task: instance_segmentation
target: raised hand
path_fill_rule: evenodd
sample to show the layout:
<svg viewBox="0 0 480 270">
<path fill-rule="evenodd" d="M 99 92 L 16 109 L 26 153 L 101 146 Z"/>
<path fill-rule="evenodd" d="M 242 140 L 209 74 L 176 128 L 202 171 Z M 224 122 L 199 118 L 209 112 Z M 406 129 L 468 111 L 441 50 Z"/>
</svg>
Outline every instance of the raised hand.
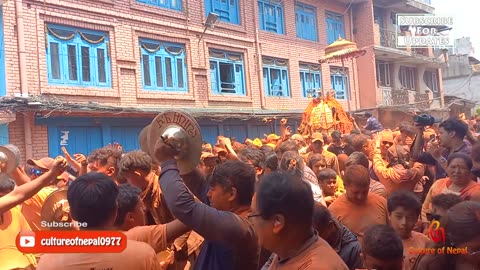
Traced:
<svg viewBox="0 0 480 270">
<path fill-rule="evenodd" d="M 59 156 L 55 158 L 51 168 L 50 171 L 55 177 L 59 176 L 66 171 L 68 164 L 67 160 L 63 157 Z"/>
</svg>

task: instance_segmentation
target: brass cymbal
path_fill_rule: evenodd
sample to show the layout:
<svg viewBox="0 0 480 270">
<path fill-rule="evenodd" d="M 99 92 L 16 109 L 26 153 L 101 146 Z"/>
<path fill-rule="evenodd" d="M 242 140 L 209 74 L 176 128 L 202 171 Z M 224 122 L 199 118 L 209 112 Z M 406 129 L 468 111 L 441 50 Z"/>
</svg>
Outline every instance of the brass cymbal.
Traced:
<svg viewBox="0 0 480 270">
<path fill-rule="evenodd" d="M 150 148 L 149 154 L 155 159 L 154 151 L 154 147 L 158 139 L 164 138 L 169 140 L 170 145 L 176 149 L 179 153 L 176 157 L 177 163 L 181 175 L 187 174 L 193 170 L 199 163 L 202 149 L 202 138 L 200 128 L 195 119 L 186 112 L 178 110 L 169 110 L 158 115 L 152 122 L 148 130 L 147 140 L 142 143 L 149 146 L 142 145 L 141 149 Z"/>
<path fill-rule="evenodd" d="M 148 153 L 150 156 L 150 147 L 148 143 L 148 136 L 150 125 L 147 125 L 147 126 L 143 128 L 139 135 L 139 144 L 142 151 Z"/>
<path fill-rule="evenodd" d="M 41 217 L 42 221 L 51 222 L 55 221 L 56 222 L 67 223 L 72 221 L 70 213 L 70 207 L 67 198 L 67 188 L 63 188 L 55 191 L 50 194 L 45 200 L 41 210 Z M 72 230 L 74 227 L 60 227 L 54 229 L 58 230 Z M 47 230 L 50 228 L 43 228 Z"/>
<path fill-rule="evenodd" d="M 20 152 L 18 148 L 14 145 L 10 144 L 6 144 L 8 145 L 4 145 L 0 146 L 0 164 L 2 164 L 2 166 L 0 166 L 0 173 L 7 173 L 7 174 L 12 172 L 19 166 L 20 160 Z"/>
</svg>

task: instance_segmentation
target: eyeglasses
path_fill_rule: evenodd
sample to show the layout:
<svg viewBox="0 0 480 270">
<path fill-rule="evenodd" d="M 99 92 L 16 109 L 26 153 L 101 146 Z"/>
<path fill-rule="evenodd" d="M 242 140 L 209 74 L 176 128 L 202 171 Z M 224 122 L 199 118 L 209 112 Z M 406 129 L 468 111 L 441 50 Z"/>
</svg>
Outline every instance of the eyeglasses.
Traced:
<svg viewBox="0 0 480 270">
<path fill-rule="evenodd" d="M 31 170 L 30 168 L 30 173 L 31 175 L 40 176 L 44 174 L 44 172 L 38 169 L 32 168 Z"/>
<path fill-rule="evenodd" d="M 426 213 L 427 220 L 431 222 L 431 221 L 436 220 L 438 221 L 441 220 L 442 216 L 430 213 Z"/>
<path fill-rule="evenodd" d="M 389 145 L 387 146 L 392 146 L 393 144 L 393 142 L 383 141 L 382 140 L 382 144 L 386 146 Z"/>
</svg>

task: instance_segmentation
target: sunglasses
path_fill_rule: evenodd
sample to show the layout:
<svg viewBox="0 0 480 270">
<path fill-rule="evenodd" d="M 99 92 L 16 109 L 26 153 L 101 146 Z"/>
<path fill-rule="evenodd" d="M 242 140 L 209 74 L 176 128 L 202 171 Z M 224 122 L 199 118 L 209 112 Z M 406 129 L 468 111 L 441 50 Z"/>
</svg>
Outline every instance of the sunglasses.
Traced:
<svg viewBox="0 0 480 270">
<path fill-rule="evenodd" d="M 436 220 L 438 221 L 441 220 L 442 216 L 430 213 L 426 213 L 427 220 L 431 222 L 431 221 Z"/>
<path fill-rule="evenodd" d="M 393 145 L 393 142 L 383 141 L 382 140 L 382 144 L 388 146 L 386 145 L 391 146 Z"/>
<path fill-rule="evenodd" d="M 38 169 L 32 168 L 31 170 L 30 168 L 30 173 L 31 175 L 40 176 L 44 174 L 44 172 L 43 171 Z"/>
</svg>

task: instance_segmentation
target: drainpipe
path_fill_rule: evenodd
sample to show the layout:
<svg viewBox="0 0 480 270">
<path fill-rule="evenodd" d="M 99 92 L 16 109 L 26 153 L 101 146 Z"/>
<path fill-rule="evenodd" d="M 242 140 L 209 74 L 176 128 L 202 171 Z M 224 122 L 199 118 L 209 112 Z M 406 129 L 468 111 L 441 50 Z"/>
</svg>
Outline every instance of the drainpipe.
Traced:
<svg viewBox="0 0 480 270">
<path fill-rule="evenodd" d="M 357 69 L 356 60 L 354 59 L 352 59 L 352 68 L 353 82 L 355 93 L 354 97 L 355 111 L 359 109 L 359 89 L 357 88 L 356 75 L 356 67 Z M 354 27 L 353 20 L 353 5 L 351 5 L 349 9 L 350 25 L 350 36 L 352 41 L 355 42 L 357 42 L 354 40 L 353 27 Z"/>
<path fill-rule="evenodd" d="M 32 133 L 32 125 L 31 127 L 32 119 L 32 113 L 30 112 L 26 112 L 23 117 L 24 125 L 25 146 L 25 160 L 27 160 L 33 158 L 33 152 Z"/>
<path fill-rule="evenodd" d="M 261 77 L 262 71 L 262 63 L 261 50 L 259 38 L 259 21 L 258 17 L 259 15 L 258 4 L 254 3 L 254 12 L 255 16 L 254 17 L 254 21 L 255 25 L 254 26 L 255 44 L 256 50 L 257 64 L 258 68 L 257 73 L 259 78 L 258 83 L 259 83 L 258 88 L 260 92 L 259 95 L 261 103 L 261 108 L 262 110 L 266 109 L 264 93 L 263 84 L 262 82 L 263 78 Z M 253 93 L 253 88 L 252 90 L 252 95 Z"/>
<path fill-rule="evenodd" d="M 18 51 L 19 65 L 20 87 L 20 93 L 23 97 L 24 95 L 28 96 L 28 82 L 27 75 L 26 54 L 24 32 L 23 9 L 23 5 L 22 0 L 15 0 L 15 7 L 16 21 L 17 31 Z"/>
<path fill-rule="evenodd" d="M 28 97 L 28 82 L 27 75 L 26 54 L 24 34 L 23 7 L 22 0 L 15 0 L 15 9 L 17 32 L 18 51 L 19 65 L 20 87 L 20 95 Z M 29 159 L 33 157 L 32 142 L 31 114 L 28 112 L 24 114 L 23 122 L 24 126 L 25 146 L 25 160 Z"/>
</svg>

